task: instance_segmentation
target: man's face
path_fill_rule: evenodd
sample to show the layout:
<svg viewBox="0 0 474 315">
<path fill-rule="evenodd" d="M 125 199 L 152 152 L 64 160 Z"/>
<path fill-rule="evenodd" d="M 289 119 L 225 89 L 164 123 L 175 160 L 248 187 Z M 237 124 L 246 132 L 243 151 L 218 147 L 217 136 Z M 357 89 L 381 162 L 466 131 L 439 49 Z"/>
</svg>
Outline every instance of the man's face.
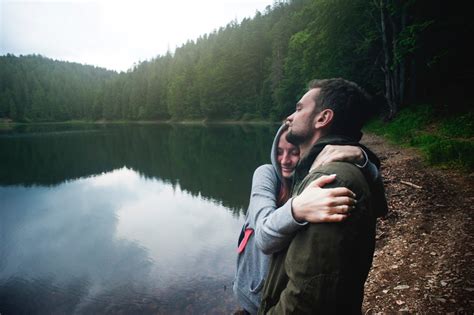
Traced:
<svg viewBox="0 0 474 315">
<path fill-rule="evenodd" d="M 286 121 L 289 126 L 288 132 L 286 137 L 287 141 L 295 145 L 299 145 L 307 141 L 312 138 L 315 131 L 315 124 L 314 119 L 316 115 L 315 104 L 314 100 L 318 93 L 319 93 L 320 89 L 311 89 L 300 99 L 296 105 L 296 109 L 294 113 L 288 117 Z"/>
</svg>

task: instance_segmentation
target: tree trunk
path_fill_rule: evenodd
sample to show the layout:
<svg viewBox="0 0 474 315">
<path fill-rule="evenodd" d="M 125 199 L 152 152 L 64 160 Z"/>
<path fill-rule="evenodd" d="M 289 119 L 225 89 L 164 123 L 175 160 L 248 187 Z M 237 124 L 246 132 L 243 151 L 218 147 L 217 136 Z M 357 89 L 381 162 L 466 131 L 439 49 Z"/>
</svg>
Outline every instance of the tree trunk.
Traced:
<svg viewBox="0 0 474 315">
<path fill-rule="evenodd" d="M 387 0 L 380 0 L 381 31 L 384 54 L 384 65 L 382 69 L 384 73 L 385 81 L 385 97 L 389 106 L 388 119 L 392 119 L 396 112 L 396 105 L 394 101 L 394 94 L 393 75 L 391 67 L 393 63 L 393 53 L 391 50 L 392 46 L 388 43 L 392 42 L 391 37 L 391 32 L 389 32 L 387 20 L 388 15 L 387 8 Z"/>
<path fill-rule="evenodd" d="M 402 56 L 400 61 L 399 59 L 399 86 L 400 104 L 404 104 L 406 100 L 405 91 L 406 73 L 405 68 L 406 70 L 406 60 L 405 56 Z M 406 27 L 407 21 L 407 10 L 406 5 L 403 5 L 401 15 L 401 25 L 400 32 L 403 32 Z"/>
<path fill-rule="evenodd" d="M 385 96 L 389 107 L 388 120 L 394 118 L 405 99 L 405 85 L 406 75 L 405 56 L 400 51 L 398 45 L 399 36 L 405 28 L 407 20 L 406 5 L 397 0 L 379 0 L 380 18 L 380 24 L 384 55 L 384 61 L 383 70 L 385 78 Z"/>
<path fill-rule="evenodd" d="M 416 84 L 417 80 L 416 65 L 416 61 L 415 56 L 413 56 L 410 63 L 410 68 L 409 72 L 410 76 L 410 101 L 412 102 L 417 98 L 416 89 L 417 88 Z"/>
</svg>

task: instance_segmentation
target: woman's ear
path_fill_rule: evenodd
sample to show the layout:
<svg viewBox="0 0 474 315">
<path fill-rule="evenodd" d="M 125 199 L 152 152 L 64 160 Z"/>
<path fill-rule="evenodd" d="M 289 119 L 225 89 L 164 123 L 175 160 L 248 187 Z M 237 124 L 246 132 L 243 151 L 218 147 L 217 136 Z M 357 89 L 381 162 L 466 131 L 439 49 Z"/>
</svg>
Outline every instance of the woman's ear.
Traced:
<svg viewBox="0 0 474 315">
<path fill-rule="evenodd" d="M 315 124 L 315 128 L 318 129 L 324 128 L 328 127 L 333 120 L 334 114 L 334 112 L 330 109 L 325 109 L 316 115 Z"/>
</svg>

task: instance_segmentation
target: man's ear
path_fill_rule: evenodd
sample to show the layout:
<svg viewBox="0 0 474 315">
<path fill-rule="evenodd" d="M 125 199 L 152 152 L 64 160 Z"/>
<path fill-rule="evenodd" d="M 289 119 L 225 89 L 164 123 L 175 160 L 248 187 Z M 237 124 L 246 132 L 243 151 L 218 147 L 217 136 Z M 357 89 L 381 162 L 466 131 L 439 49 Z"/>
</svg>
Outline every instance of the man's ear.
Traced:
<svg viewBox="0 0 474 315">
<path fill-rule="evenodd" d="M 334 112 L 330 109 L 325 109 L 316 115 L 314 125 L 316 129 L 326 128 L 327 127 L 332 123 L 334 115 Z"/>
</svg>

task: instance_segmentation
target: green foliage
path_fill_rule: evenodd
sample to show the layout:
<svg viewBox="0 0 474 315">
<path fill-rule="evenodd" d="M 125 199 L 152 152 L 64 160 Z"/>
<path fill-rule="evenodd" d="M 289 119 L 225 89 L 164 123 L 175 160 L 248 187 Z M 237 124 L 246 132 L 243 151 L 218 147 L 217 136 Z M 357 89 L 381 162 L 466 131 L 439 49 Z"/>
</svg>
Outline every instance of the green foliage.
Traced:
<svg viewBox="0 0 474 315">
<path fill-rule="evenodd" d="M 470 112 L 463 115 L 447 118 L 441 122 L 439 130 L 441 134 L 445 136 L 457 137 L 474 138 L 474 112 Z"/>
<path fill-rule="evenodd" d="M 0 118 L 7 117 L 19 122 L 38 121 L 56 121 L 88 118 L 95 112 L 94 105 L 95 101 L 99 95 L 99 88 L 108 80 L 114 76 L 114 72 L 74 63 L 56 61 L 36 55 L 17 57 L 9 54 L 0 58 Z"/>
<path fill-rule="evenodd" d="M 74 63 L 56 61 L 36 55 L 16 57 L 12 55 L 0 56 L 0 118 L 8 118 L 17 121 L 60 121 L 76 119 L 109 120 L 201 120 L 242 119 L 250 117 L 280 121 L 292 112 L 297 101 L 305 91 L 307 82 L 316 78 L 341 77 L 357 82 L 370 93 L 379 97 L 385 93 L 383 66 L 384 55 L 380 27 L 379 1 L 369 2 L 362 0 L 290 0 L 276 2 L 262 13 L 258 11 L 253 18 L 247 18 L 239 23 L 235 21 L 193 41 L 189 41 L 174 51 L 137 64 L 124 74 Z M 388 1 L 389 17 L 406 22 L 391 44 L 395 51 L 391 66 L 400 65 L 400 78 L 405 96 L 413 103 L 431 103 L 437 110 L 448 103 L 453 109 L 465 109 L 470 100 L 465 95 L 466 86 L 470 86 L 467 64 L 456 54 L 463 53 L 470 61 L 473 54 L 457 48 L 462 41 L 456 40 L 445 31 L 439 34 L 438 30 L 453 29 L 460 30 L 469 29 L 457 25 L 456 15 L 440 14 L 436 8 L 440 1 L 417 0 L 408 2 Z M 413 119 L 402 112 L 398 130 L 393 130 L 394 137 L 402 139 L 408 137 L 412 126 L 420 123 L 419 118 Z M 441 82 L 439 73 L 456 83 Z M 455 61 L 460 67 L 450 66 Z"/>
<path fill-rule="evenodd" d="M 419 148 L 429 163 L 437 165 L 445 165 L 465 168 L 470 170 L 474 169 L 474 142 L 472 141 L 473 131 L 472 119 L 473 113 L 468 113 L 447 118 L 436 116 L 431 107 L 424 105 L 402 110 L 399 114 L 393 121 L 386 123 L 381 120 L 375 120 L 369 123 L 365 129 L 366 131 L 375 133 L 383 136 L 398 144 Z"/>
<path fill-rule="evenodd" d="M 474 169 L 474 144 L 472 141 L 463 139 L 461 140 L 444 138 L 430 134 L 421 134 L 411 141 L 410 145 L 420 148 L 424 153 L 429 163 L 457 166 L 461 166 L 470 169 Z"/>
<path fill-rule="evenodd" d="M 400 111 L 396 118 L 389 123 L 385 124 L 382 122 L 377 120 L 369 124 L 365 129 L 371 132 L 380 133 L 396 143 L 405 143 L 414 137 L 415 137 L 419 130 L 421 130 L 427 126 L 432 120 L 433 116 L 433 111 L 431 107 L 427 105 L 422 105 L 420 106 L 415 106 L 411 108 L 407 108 Z"/>
<path fill-rule="evenodd" d="M 419 48 L 420 44 L 420 34 L 427 28 L 435 22 L 431 20 L 419 23 L 413 24 L 403 29 L 396 40 L 396 49 L 394 53 L 395 57 L 394 62 L 400 62 L 406 56 L 415 52 Z"/>
</svg>

